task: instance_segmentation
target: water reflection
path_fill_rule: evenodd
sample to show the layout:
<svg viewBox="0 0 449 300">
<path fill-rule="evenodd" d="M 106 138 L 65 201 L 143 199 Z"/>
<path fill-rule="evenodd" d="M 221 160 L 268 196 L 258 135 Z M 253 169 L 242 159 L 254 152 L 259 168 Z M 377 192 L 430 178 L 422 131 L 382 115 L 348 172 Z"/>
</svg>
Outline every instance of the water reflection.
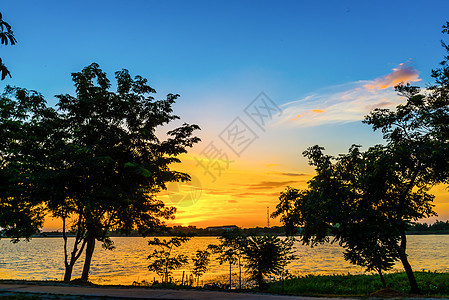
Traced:
<svg viewBox="0 0 449 300">
<path fill-rule="evenodd" d="M 64 271 L 63 252 L 63 242 L 61 238 L 35 238 L 30 243 L 22 242 L 14 245 L 6 239 L 0 240 L 0 279 L 57 280 L 62 280 Z M 102 249 L 98 243 L 94 254 L 90 276 L 92 282 L 104 284 L 130 284 L 134 281 L 152 281 L 159 278 L 155 273 L 149 272 L 147 268 L 148 262 L 147 257 L 152 251 L 147 243 L 148 239 L 136 237 L 115 237 L 114 241 L 117 249 L 111 251 Z M 327 244 L 313 248 L 295 243 L 297 258 L 288 268 L 291 274 L 354 274 L 363 273 L 363 269 L 348 263 L 343 259 L 342 250 L 338 245 Z M 409 258 L 414 270 L 425 270 L 449 272 L 449 235 L 416 235 L 408 237 L 408 248 Z M 180 248 L 179 252 L 191 257 L 197 249 L 205 249 L 209 244 L 218 243 L 216 237 L 195 237 Z M 225 282 L 230 270 L 226 265 L 220 266 L 217 261 L 212 259 L 209 270 L 202 278 L 204 283 L 214 281 L 218 278 Z M 82 257 L 75 266 L 72 278 L 80 277 L 83 263 Z M 190 271 L 189 266 L 174 272 L 175 280 L 181 280 L 183 269 L 188 275 Z M 394 270 L 401 270 L 401 265 L 397 264 Z M 233 267 L 233 272 L 237 272 L 237 267 Z"/>
</svg>

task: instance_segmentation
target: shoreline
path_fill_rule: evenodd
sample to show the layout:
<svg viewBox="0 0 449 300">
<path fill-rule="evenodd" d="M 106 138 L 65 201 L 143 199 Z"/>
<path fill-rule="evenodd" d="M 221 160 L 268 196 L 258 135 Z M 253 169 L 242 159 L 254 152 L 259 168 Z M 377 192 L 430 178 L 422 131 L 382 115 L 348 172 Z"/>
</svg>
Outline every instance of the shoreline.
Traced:
<svg viewBox="0 0 449 300">
<path fill-rule="evenodd" d="M 406 232 L 407 237 L 408 236 L 419 235 L 449 235 L 449 232 L 446 231 L 442 232 L 434 231 L 436 232 L 429 232 L 413 231 L 411 232 Z M 144 238 L 165 237 L 169 237 L 172 235 L 161 235 L 147 236 L 143 237 L 140 235 L 110 235 L 111 238 L 116 237 L 140 237 Z M 36 235 L 31 236 L 32 239 L 37 238 L 61 238 L 63 237 L 62 233 L 61 235 Z M 220 235 L 196 235 L 193 237 L 215 237 L 219 239 Z M 286 236 L 282 234 L 274 234 L 272 235 L 284 237 Z M 75 235 L 67 235 L 67 237 L 75 237 Z M 296 238 L 299 235 L 295 235 Z M 8 238 L 4 237 L 2 238 L 6 239 Z"/>
</svg>

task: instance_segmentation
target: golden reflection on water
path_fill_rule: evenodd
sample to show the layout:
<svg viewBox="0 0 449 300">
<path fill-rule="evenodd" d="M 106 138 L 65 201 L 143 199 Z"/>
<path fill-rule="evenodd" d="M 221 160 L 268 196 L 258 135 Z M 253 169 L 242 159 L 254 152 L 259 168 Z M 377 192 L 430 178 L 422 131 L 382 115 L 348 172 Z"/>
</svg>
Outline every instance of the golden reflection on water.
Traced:
<svg viewBox="0 0 449 300">
<path fill-rule="evenodd" d="M 34 238 L 29 243 L 23 242 L 12 244 L 6 239 L 0 240 L 0 278 L 5 279 L 52 280 L 62 280 L 64 270 L 62 238 Z M 131 284 L 135 281 L 140 282 L 144 280 L 148 282 L 159 279 L 156 274 L 148 271 L 147 267 L 148 263 L 147 256 L 152 252 L 152 248 L 148 245 L 148 238 L 134 237 L 114 237 L 116 250 L 104 250 L 99 243 L 95 250 L 91 268 L 90 281 L 101 284 Z M 327 244 L 312 248 L 302 245 L 297 242 L 295 246 L 298 258 L 288 266 L 289 273 L 298 275 L 313 274 L 354 274 L 363 273 L 363 269 L 348 263 L 343 259 L 342 250 L 338 245 Z M 408 237 L 408 252 L 410 261 L 414 270 L 425 270 L 449 272 L 449 235 L 417 235 Z M 209 269 L 202 278 L 203 283 L 221 280 L 223 282 L 228 281 L 229 265 L 220 265 L 216 260 L 212 259 Z M 210 244 L 219 242 L 215 237 L 195 237 L 178 249 L 179 252 L 191 257 L 197 249 L 204 249 Z M 184 270 L 186 275 L 190 275 L 190 268 L 187 266 L 174 272 L 174 279 L 180 281 Z M 75 266 L 72 278 L 80 277 L 83 261 L 81 257 Z M 233 266 L 233 274 L 238 272 L 237 266 Z M 401 270 L 401 265 L 397 264 L 394 270 Z"/>
</svg>

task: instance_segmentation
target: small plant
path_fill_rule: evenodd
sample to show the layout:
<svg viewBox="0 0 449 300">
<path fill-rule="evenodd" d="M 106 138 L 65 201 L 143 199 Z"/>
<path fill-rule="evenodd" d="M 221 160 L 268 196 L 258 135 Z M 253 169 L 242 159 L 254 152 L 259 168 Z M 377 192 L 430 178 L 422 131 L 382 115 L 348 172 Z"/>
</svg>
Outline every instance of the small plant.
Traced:
<svg viewBox="0 0 449 300">
<path fill-rule="evenodd" d="M 199 286 L 199 280 L 202 275 L 207 271 L 207 267 L 210 261 L 210 254 L 211 253 L 206 250 L 197 250 L 195 254 L 196 255 L 192 257 L 193 265 L 194 265 L 192 273 L 197 277 L 197 286 Z"/>
<path fill-rule="evenodd" d="M 248 237 L 246 245 L 244 249 L 245 258 L 247 263 L 246 267 L 251 279 L 255 281 L 260 289 L 265 289 L 266 285 L 263 277 L 273 274 L 276 275 L 282 275 L 285 271 L 285 266 L 296 257 L 292 254 L 292 250 L 294 239 L 289 239 L 283 240 L 278 237 L 270 235 L 266 235 L 264 236 L 252 236 Z"/>
<path fill-rule="evenodd" d="M 233 287 L 232 286 L 232 265 L 238 263 L 239 269 L 239 288 L 242 289 L 241 278 L 241 273 L 242 259 L 244 255 L 244 249 L 247 241 L 247 237 L 242 232 L 239 228 L 231 231 L 225 231 L 218 239 L 220 240 L 220 244 L 216 245 L 209 245 L 208 248 L 212 250 L 213 253 L 220 254 L 218 256 L 220 264 L 222 264 L 225 262 L 229 263 L 229 288 Z"/>
<path fill-rule="evenodd" d="M 150 245 L 157 246 L 159 249 L 154 249 L 153 253 L 148 256 L 148 260 L 153 260 L 151 264 L 148 266 L 149 270 L 157 273 L 162 279 L 163 283 L 169 283 L 169 278 L 173 271 L 188 263 L 188 257 L 182 254 L 178 254 L 172 255 L 172 249 L 180 246 L 184 243 L 190 240 L 191 237 L 185 236 L 181 236 L 172 238 L 168 241 L 164 239 L 155 238 L 147 243 Z"/>
</svg>

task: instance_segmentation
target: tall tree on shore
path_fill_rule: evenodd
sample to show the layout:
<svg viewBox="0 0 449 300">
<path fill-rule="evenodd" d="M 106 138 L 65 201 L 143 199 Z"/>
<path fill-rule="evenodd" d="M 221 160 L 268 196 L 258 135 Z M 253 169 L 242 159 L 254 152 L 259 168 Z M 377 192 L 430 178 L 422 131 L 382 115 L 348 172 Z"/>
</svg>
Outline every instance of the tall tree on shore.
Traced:
<svg viewBox="0 0 449 300">
<path fill-rule="evenodd" d="M 411 221 L 430 216 L 434 214 L 431 203 L 433 196 L 424 191 L 409 191 L 406 196 L 406 207 L 399 208 L 399 196 L 402 195 L 404 186 L 401 180 L 401 167 L 395 160 L 394 154 L 390 152 L 388 148 L 378 145 L 369 149 L 365 152 L 361 152 L 358 145 L 351 147 L 348 154 L 342 155 L 336 158 L 323 153 L 323 148 L 316 146 L 310 148 L 304 153 L 309 159 L 311 165 L 315 166 L 317 174 L 309 181 L 307 190 L 300 190 L 289 188 L 281 194 L 280 201 L 273 216 L 282 215 L 281 219 L 285 224 L 290 233 L 294 233 L 291 229 L 295 227 L 302 227 L 301 234 L 301 240 L 306 244 L 315 245 L 330 241 L 337 242 L 345 249 L 344 257 L 352 263 L 365 267 L 367 271 L 377 271 L 384 287 L 386 285 L 382 272 L 391 269 L 395 261 L 400 258 L 399 247 L 401 233 Z M 408 261 L 404 261 L 404 269 L 409 266 Z M 404 210 L 402 214 L 398 213 L 398 209 Z"/>
<path fill-rule="evenodd" d="M 11 142 L 14 147 L 5 155 L 8 159 L 7 172 L 16 172 L 15 165 L 20 165 L 17 187 L 22 188 L 24 183 L 29 183 L 33 189 L 27 189 L 33 202 L 26 202 L 18 191 L 15 197 L 1 199 L 13 199 L 22 205 L 17 208 L 41 209 L 55 217 L 61 218 L 63 223 L 65 266 L 65 281 L 70 281 L 74 264 L 85 249 L 85 258 L 81 281 L 87 281 L 96 241 L 100 241 L 105 249 L 113 249 L 113 244 L 107 235 L 111 229 L 126 234 L 135 228 L 144 236 L 163 225 L 163 219 L 174 218 L 175 208 L 167 206 L 157 198 L 157 193 L 166 188 L 165 183 L 172 181 L 190 181 L 188 174 L 171 170 L 171 164 L 180 162 L 178 156 L 200 140 L 192 134 L 199 126 L 184 124 L 167 132 L 165 140 L 160 140 L 155 131 L 163 126 L 180 118 L 172 112 L 172 106 L 179 95 L 169 94 L 165 99 L 157 100 L 152 96 L 155 92 L 141 76 L 131 77 L 127 70 L 116 72 L 117 88 L 116 93 L 109 90 L 111 85 L 104 72 L 95 63 L 72 75 L 76 90 L 76 96 L 58 95 L 58 111 L 46 107 L 41 96 L 22 89 L 14 89 L 25 104 L 40 100 L 39 108 L 34 110 L 32 119 L 26 118 L 12 134 Z M 76 233 L 73 249 L 69 252 L 66 233 L 70 226 Z M 5 116 L 4 125 L 15 124 L 14 116 Z M 18 109 L 22 109 L 23 103 L 17 102 Z M 25 158 L 27 163 L 21 163 Z"/>
<path fill-rule="evenodd" d="M 402 193 L 398 197 L 398 217 L 406 219 L 410 212 L 406 210 L 409 204 L 406 196 L 414 191 L 425 193 L 434 185 L 440 183 L 449 184 L 449 50 L 449 46 L 442 40 L 442 45 L 446 52 L 439 68 L 432 70 L 432 76 L 435 80 L 435 84 L 429 87 L 428 91 L 422 92 L 419 87 L 401 84 L 396 87 L 397 92 L 407 100 L 405 104 L 397 106 L 396 110 L 382 109 L 376 109 L 367 116 L 364 122 L 371 125 L 374 130 L 381 130 L 384 138 L 387 142 L 387 147 L 394 151 L 397 162 L 401 167 L 401 178 L 403 185 Z M 400 231 L 400 246 L 398 250 L 398 255 L 404 266 L 413 291 L 419 291 L 411 267 L 408 262 L 406 253 L 407 241 L 404 225 Z M 445 23 L 442 34 L 449 34 L 449 22 Z M 433 200 L 433 197 L 421 204 L 415 210 Z"/>
<path fill-rule="evenodd" d="M 64 151 L 56 160 L 58 166 L 62 163 L 63 168 L 58 167 L 55 175 L 65 183 L 66 195 L 58 213 L 75 220 L 75 224 L 82 239 L 81 249 L 85 244 L 86 256 L 81 280 L 86 282 L 95 245 L 95 240 L 100 240 L 107 249 L 112 244 L 106 233 L 112 229 L 127 234 L 135 228 L 144 236 L 162 224 L 161 218 L 173 218 L 175 207 L 166 207 L 163 202 L 156 198 L 156 194 L 166 188 L 165 183 L 172 181 L 186 181 L 191 179 L 188 174 L 171 170 L 170 165 L 181 161 L 176 156 L 187 152 L 187 148 L 198 142 L 199 138 L 192 135 L 199 126 L 186 124 L 167 132 L 167 140 L 160 140 L 156 134 L 156 128 L 180 118 L 172 113 L 172 106 L 180 95 L 168 94 L 164 100 L 155 100 L 152 95 L 156 91 L 147 84 L 147 80 L 139 76 L 132 79 L 127 70 L 116 72 L 117 92 L 109 92 L 110 83 L 105 74 L 97 64 L 91 64 L 80 72 L 71 74 L 76 88 L 76 96 L 58 95 L 58 105 L 63 117 L 64 132 L 68 134 Z"/>
<path fill-rule="evenodd" d="M 383 109 L 375 109 L 363 122 L 372 125 L 374 130 L 382 130 L 386 144 L 373 147 L 362 153 L 357 146 L 351 148 L 348 154 L 335 158 L 322 153 L 323 148 L 316 146 L 309 148 L 304 154 L 316 168 L 317 175 L 310 181 L 307 190 L 301 191 L 289 188 L 281 195 L 279 204 L 273 216 L 281 215 L 288 231 L 302 225 L 302 242 L 314 244 L 327 241 L 329 232 L 333 234 L 335 240 L 346 248 L 346 258 L 369 269 L 386 270 L 396 258 L 401 261 L 409 280 L 412 292 L 419 293 L 419 288 L 406 254 L 407 245 L 406 230 L 413 221 L 435 215 L 432 203 L 434 196 L 427 192 L 434 184 L 449 183 L 449 56 L 445 55 L 440 68 L 432 71 L 436 84 L 428 88 L 428 93 L 422 93 L 418 87 L 400 84 L 395 88 L 407 103 L 397 106 L 395 110 Z M 443 26 L 443 33 L 448 33 L 449 23 Z M 449 54 L 449 48 L 443 41 L 443 46 Z"/>
<path fill-rule="evenodd" d="M 15 45 L 17 42 L 11 27 L 10 24 L 3 20 L 2 15 L 0 12 L 0 43 L 3 45 Z M 7 68 L 3 63 L 2 59 L 0 57 L 0 76 L 1 80 L 5 80 L 6 76 L 12 76 Z"/>
</svg>

